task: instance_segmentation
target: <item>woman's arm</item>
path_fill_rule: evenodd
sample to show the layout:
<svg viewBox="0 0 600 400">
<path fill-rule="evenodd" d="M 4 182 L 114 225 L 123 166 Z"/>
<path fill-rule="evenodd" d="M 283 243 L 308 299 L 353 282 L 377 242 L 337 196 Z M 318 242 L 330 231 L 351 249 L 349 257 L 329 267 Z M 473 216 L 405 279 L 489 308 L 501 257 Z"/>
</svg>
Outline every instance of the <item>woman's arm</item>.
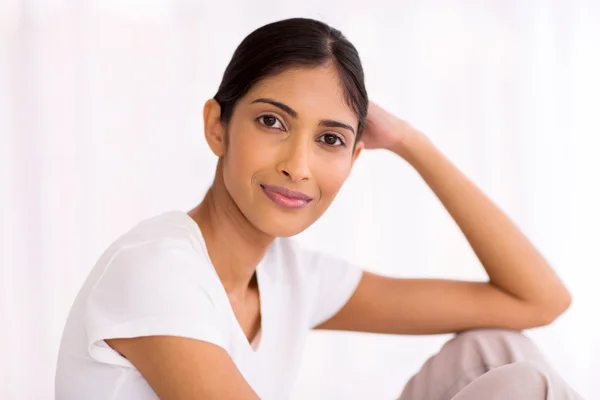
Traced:
<svg viewBox="0 0 600 400">
<path fill-rule="evenodd" d="M 417 280 L 388 278 L 366 273 L 353 297 L 339 314 L 319 327 L 325 329 L 343 329 L 397 333 L 428 333 L 447 332 L 479 327 L 506 327 L 519 329 L 548 324 L 568 308 L 571 298 L 567 290 L 542 256 L 507 216 L 470 181 L 422 134 L 402 121 L 372 104 L 364 140 L 367 148 L 383 147 L 393 151 L 412 165 L 438 197 L 461 229 L 489 276 L 489 283 L 462 282 L 441 280 Z"/>
<path fill-rule="evenodd" d="M 406 154 L 405 158 L 417 171 L 437 196 L 461 229 L 490 278 L 490 284 L 521 301 L 539 307 L 540 311 L 553 317 L 563 312 L 571 301 L 570 295 L 557 276 L 542 256 L 508 217 L 421 134 L 415 134 L 411 139 L 409 144 L 396 152 Z"/>
<path fill-rule="evenodd" d="M 107 339 L 106 343 L 128 359 L 142 375 L 161 400 L 201 400 L 212 399 L 216 400 L 231 399 L 258 400 L 258 396 L 244 379 L 225 349 L 211 343 L 193 339 L 173 336 L 148 336 L 144 337 Z"/>
</svg>

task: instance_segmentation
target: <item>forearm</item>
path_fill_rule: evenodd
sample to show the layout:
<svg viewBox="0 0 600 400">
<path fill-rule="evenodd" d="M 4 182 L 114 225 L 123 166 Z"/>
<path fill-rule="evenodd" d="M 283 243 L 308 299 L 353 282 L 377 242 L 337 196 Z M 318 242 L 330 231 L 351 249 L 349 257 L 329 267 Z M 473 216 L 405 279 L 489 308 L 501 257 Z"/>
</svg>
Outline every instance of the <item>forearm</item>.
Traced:
<svg viewBox="0 0 600 400">
<path fill-rule="evenodd" d="M 570 303 L 570 295 L 560 280 L 541 255 L 510 219 L 467 178 L 429 141 L 421 133 L 413 136 L 410 143 L 403 143 L 401 156 L 413 166 L 437 196 L 461 229 L 487 272 L 491 284 L 511 295 L 530 304 L 535 304 L 547 308 L 563 311 Z"/>
</svg>

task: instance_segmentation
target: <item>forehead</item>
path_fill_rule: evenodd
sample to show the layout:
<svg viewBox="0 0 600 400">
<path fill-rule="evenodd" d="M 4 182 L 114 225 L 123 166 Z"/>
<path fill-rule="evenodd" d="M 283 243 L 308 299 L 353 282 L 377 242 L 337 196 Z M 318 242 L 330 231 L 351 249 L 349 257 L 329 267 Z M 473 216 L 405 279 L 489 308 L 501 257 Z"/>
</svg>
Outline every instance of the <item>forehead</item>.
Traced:
<svg viewBox="0 0 600 400">
<path fill-rule="evenodd" d="M 358 118 L 346 103 L 343 88 L 338 73 L 333 65 L 312 68 L 296 68 L 288 69 L 276 75 L 268 77 L 252 87 L 245 97 L 246 103 L 251 103 L 254 99 L 262 97 L 279 101 L 291 107 L 298 112 L 300 118 L 330 118 L 340 120 L 351 125 L 356 125 Z"/>
</svg>

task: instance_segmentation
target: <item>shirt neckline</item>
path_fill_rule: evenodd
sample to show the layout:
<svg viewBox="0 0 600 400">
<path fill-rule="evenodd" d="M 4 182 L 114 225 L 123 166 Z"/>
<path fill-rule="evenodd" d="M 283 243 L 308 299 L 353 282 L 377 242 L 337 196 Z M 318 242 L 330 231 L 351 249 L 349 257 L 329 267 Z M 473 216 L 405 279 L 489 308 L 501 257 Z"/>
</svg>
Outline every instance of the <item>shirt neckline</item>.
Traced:
<svg viewBox="0 0 600 400">
<path fill-rule="evenodd" d="M 248 351 L 253 354 L 258 354 L 264 349 L 265 345 L 266 328 L 267 314 L 267 296 L 268 291 L 266 288 L 268 284 L 266 275 L 264 273 L 264 265 L 271 251 L 272 244 L 267 250 L 263 258 L 256 267 L 257 284 L 259 293 L 260 318 L 261 322 L 258 330 L 253 339 L 249 341 L 244 331 L 236 317 L 224 287 L 210 259 L 204 238 L 200 229 L 195 220 L 185 212 L 181 211 L 172 211 L 167 213 L 181 216 L 183 220 L 190 229 L 196 242 L 200 247 L 202 253 L 208 261 L 215 276 L 219 282 L 220 292 L 227 307 L 228 312 L 233 320 L 235 327 L 236 333 L 245 344 Z"/>
</svg>

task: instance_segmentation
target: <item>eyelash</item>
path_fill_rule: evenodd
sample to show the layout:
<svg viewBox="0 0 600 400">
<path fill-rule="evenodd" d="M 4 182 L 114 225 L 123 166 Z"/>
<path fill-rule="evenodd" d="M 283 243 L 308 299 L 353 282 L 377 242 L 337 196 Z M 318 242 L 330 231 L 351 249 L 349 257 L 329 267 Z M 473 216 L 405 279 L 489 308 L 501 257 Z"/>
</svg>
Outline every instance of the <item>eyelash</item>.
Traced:
<svg viewBox="0 0 600 400">
<path fill-rule="evenodd" d="M 346 144 L 342 138 L 342 137 L 336 134 L 330 133 L 325 133 L 319 137 L 319 139 L 324 137 L 325 136 L 330 135 L 335 137 L 340 143 L 339 145 L 332 145 L 328 144 L 321 140 L 318 140 L 322 143 L 329 147 L 347 147 Z M 274 118 L 282 125 L 283 125 L 279 118 L 273 115 L 267 114 L 257 117 L 256 119 L 262 126 L 268 129 L 273 129 L 282 130 L 279 128 L 275 128 L 271 126 L 268 126 L 262 122 L 259 121 L 265 117 L 269 117 Z"/>
</svg>

